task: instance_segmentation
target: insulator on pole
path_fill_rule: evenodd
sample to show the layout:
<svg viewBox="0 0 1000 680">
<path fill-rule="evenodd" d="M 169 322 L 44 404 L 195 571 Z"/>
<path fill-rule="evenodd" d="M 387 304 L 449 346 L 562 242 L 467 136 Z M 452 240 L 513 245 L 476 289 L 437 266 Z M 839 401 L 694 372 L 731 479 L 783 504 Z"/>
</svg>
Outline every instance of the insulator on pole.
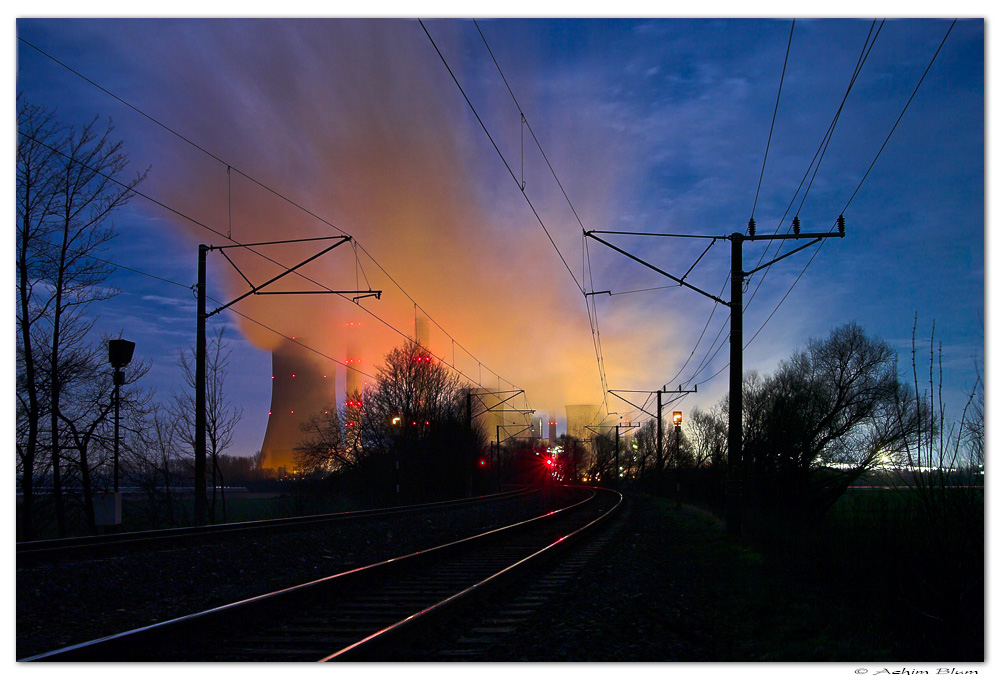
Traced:
<svg viewBox="0 0 1000 680">
<path fill-rule="evenodd" d="M 837 219 L 837 225 L 839 234 L 843 236 L 845 233 L 845 219 L 842 213 Z"/>
<path fill-rule="evenodd" d="M 796 235 L 800 234 L 800 220 L 798 216 L 793 217 L 793 231 Z"/>
<path fill-rule="evenodd" d="M 755 236 L 756 224 L 754 219 L 751 217 L 748 223 L 749 236 Z"/>
</svg>

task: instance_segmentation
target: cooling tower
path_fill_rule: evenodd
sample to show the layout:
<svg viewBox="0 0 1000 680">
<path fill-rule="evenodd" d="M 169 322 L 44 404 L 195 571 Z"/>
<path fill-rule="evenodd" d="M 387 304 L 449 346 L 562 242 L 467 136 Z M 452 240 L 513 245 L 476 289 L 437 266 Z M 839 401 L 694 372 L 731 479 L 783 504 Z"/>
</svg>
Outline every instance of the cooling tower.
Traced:
<svg viewBox="0 0 1000 680">
<path fill-rule="evenodd" d="M 594 432 L 588 428 L 602 426 L 607 417 L 600 405 L 566 405 L 567 419 L 567 434 L 581 440 L 588 440 L 594 436 Z"/>
<path fill-rule="evenodd" d="M 300 427 L 313 416 L 336 407 L 334 366 L 322 357 L 303 346 L 309 343 L 299 337 L 301 344 L 291 341 L 286 341 L 272 353 L 272 384 L 271 407 L 262 448 L 262 468 L 280 473 L 291 473 L 298 469 L 295 459 L 295 449 L 305 437 Z"/>
<path fill-rule="evenodd" d="M 478 414 L 475 419 L 480 425 L 488 440 L 496 442 L 498 426 L 502 428 L 499 434 L 501 440 L 514 433 L 516 429 L 503 427 L 510 424 L 511 420 L 506 410 L 513 408 L 508 404 L 501 404 L 502 400 L 509 395 L 499 395 L 483 388 L 473 388 L 472 408 L 473 414 Z"/>
</svg>

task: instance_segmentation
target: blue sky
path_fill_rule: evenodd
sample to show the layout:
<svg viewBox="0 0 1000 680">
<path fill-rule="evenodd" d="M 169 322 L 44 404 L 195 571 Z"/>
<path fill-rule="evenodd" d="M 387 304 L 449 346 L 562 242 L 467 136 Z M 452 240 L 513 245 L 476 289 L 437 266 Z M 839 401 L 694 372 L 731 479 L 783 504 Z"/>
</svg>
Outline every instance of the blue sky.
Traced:
<svg viewBox="0 0 1000 680">
<path fill-rule="evenodd" d="M 708 407 L 725 395 L 727 383 L 724 309 L 592 241 L 584 244 L 582 229 L 723 235 L 744 229 L 752 210 L 761 234 L 787 230 L 796 211 L 806 231 L 829 231 L 846 204 L 847 238 L 828 241 L 798 280 L 814 251 L 796 254 L 750 280 L 745 318 L 745 368 L 767 372 L 807 341 L 851 320 L 895 345 L 907 369 L 914 314 L 919 314 L 918 349 L 926 358 L 932 321 L 943 347 L 948 408 L 958 412 L 984 358 L 984 23 L 959 20 L 869 176 L 863 177 L 950 26 L 950 20 L 886 20 L 847 100 L 805 201 L 796 191 L 840 105 L 872 24 L 871 20 L 797 20 L 759 195 L 754 204 L 791 26 L 791 20 L 483 20 L 478 23 L 504 74 L 506 86 L 472 21 L 428 20 L 427 29 L 475 108 L 474 114 L 417 21 L 18 20 L 17 35 L 204 149 L 200 151 L 23 43 L 17 44 L 18 88 L 34 103 L 55 107 L 66 124 L 111 116 L 136 168 L 151 167 L 142 191 L 171 210 L 139 197 L 115 219 L 120 233 L 108 258 L 180 285 L 120 270 L 112 281 L 124 294 L 99 309 L 101 327 L 137 341 L 137 355 L 154 362 L 148 381 L 163 399 L 179 388 L 174 356 L 193 341 L 196 244 L 225 242 L 193 221 L 249 242 L 351 233 L 361 248 L 341 247 L 308 268 L 311 276 L 331 288 L 378 287 L 384 298 L 355 305 L 333 296 L 259 297 L 237 309 L 283 334 L 309 338 L 320 351 L 342 359 L 342 323 L 361 319 L 371 331 L 364 359 L 368 367 L 413 328 L 414 302 L 433 319 L 430 346 L 472 380 L 525 389 L 529 407 L 563 421 L 565 404 L 600 402 L 602 384 L 583 290 L 614 292 L 594 297 L 607 387 L 618 390 L 699 385 L 680 408 Z M 245 410 L 234 453 L 251 453 L 261 445 L 269 400 L 272 333 L 239 317 L 223 314 L 235 352 L 228 391 Z M 609 241 L 680 277 L 708 246 L 704 240 L 621 237 Z M 691 271 L 689 282 L 728 300 L 729 244 L 719 241 Z M 224 301 L 241 293 L 246 285 L 213 253 L 208 292 Z M 246 255 L 240 263 L 260 281 L 276 270 Z M 289 265 L 313 251 L 287 247 L 268 254 Z M 764 254 L 764 244 L 746 245 L 745 270 Z M 544 159 L 521 121 L 508 84 L 545 154 Z M 628 405 L 610 398 L 611 410 L 630 417 Z"/>
</svg>

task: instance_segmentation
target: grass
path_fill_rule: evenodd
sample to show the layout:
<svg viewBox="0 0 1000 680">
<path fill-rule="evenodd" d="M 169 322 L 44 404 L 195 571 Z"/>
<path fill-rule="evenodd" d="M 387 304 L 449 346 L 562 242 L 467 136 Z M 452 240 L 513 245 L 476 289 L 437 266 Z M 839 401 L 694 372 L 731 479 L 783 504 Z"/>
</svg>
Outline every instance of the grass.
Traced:
<svg viewBox="0 0 1000 680">
<path fill-rule="evenodd" d="M 775 621 L 777 632 L 789 625 L 811 631 L 810 620 L 837 622 L 835 636 L 814 635 L 824 648 L 836 641 L 865 654 L 855 660 L 873 658 L 904 661 L 984 661 L 984 548 L 982 496 L 947 499 L 932 510 L 911 489 L 888 490 L 848 493 L 819 525 L 805 526 L 772 518 L 755 524 L 748 540 L 770 568 L 770 577 L 786 580 L 785 591 L 804 594 L 785 604 L 790 622 Z M 778 655 L 803 652 L 774 640 Z"/>
<path fill-rule="evenodd" d="M 777 661 L 790 662 L 886 660 L 894 656 L 891 636 L 880 634 L 873 629 L 867 606 L 859 601 L 837 599 L 821 582 L 793 569 L 777 555 L 732 539 L 715 516 L 690 506 L 678 513 L 669 500 L 655 499 L 652 506 L 680 564 L 689 565 L 683 581 L 686 596 L 693 604 L 685 616 L 695 618 L 695 626 L 705 630 L 708 638 L 718 641 L 710 656 L 716 661 Z"/>
</svg>

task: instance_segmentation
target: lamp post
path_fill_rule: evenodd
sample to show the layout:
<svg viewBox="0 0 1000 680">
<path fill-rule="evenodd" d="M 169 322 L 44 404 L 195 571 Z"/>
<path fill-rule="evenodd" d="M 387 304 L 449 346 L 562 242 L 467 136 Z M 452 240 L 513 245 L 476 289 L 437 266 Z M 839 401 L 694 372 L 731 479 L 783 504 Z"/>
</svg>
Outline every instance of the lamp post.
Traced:
<svg viewBox="0 0 1000 680">
<path fill-rule="evenodd" d="M 680 462 L 679 457 L 681 424 L 683 415 L 681 411 L 673 411 L 673 420 L 675 431 L 675 464 L 676 486 L 676 508 L 680 509 L 681 505 L 680 496 Z"/>
<path fill-rule="evenodd" d="M 113 456 L 114 474 L 114 493 L 119 492 L 119 431 L 120 409 L 120 387 L 124 380 L 123 368 L 129 364 L 134 353 L 135 343 L 121 338 L 109 340 L 108 344 L 109 354 L 109 361 L 114 370 L 113 375 L 114 391 L 113 395 L 114 405 L 114 452 Z"/>
</svg>

